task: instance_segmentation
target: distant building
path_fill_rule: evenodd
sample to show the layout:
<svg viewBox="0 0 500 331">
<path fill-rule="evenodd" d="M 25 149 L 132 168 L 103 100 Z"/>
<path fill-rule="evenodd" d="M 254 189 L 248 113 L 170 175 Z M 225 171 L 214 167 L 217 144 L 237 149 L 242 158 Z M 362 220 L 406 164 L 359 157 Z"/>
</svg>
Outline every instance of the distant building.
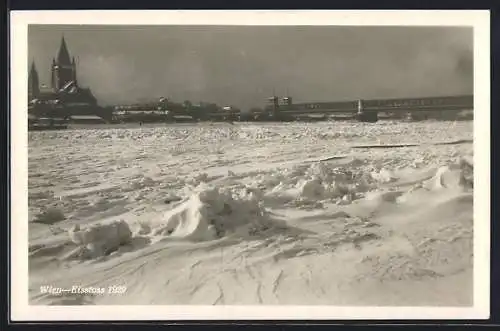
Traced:
<svg viewBox="0 0 500 331">
<path fill-rule="evenodd" d="M 100 109 L 94 96 L 89 88 L 83 88 L 79 86 L 77 78 L 77 70 L 75 58 L 70 56 L 64 36 L 63 35 L 57 57 L 52 59 L 50 89 L 40 84 L 37 70 L 34 59 L 29 72 L 28 85 L 28 97 L 31 111 L 45 112 L 51 109 L 51 105 L 57 104 L 68 116 L 75 115 L 99 115 Z"/>
</svg>

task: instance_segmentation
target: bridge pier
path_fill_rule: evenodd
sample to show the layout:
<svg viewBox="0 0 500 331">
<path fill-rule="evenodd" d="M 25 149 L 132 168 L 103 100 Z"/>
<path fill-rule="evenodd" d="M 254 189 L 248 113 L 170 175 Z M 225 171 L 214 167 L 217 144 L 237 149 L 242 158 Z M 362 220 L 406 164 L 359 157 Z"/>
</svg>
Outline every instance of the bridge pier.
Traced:
<svg viewBox="0 0 500 331">
<path fill-rule="evenodd" d="M 378 111 L 370 110 L 365 110 L 363 106 L 362 100 L 358 100 L 358 108 L 356 116 L 356 119 L 361 122 L 368 122 L 373 123 L 378 121 Z"/>
</svg>

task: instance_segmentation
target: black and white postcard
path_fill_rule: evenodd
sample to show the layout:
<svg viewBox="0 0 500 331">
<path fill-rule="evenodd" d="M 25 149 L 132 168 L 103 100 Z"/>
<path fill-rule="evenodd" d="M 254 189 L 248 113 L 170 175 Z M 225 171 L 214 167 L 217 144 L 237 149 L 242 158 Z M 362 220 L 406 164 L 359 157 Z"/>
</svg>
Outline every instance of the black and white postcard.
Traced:
<svg viewBox="0 0 500 331">
<path fill-rule="evenodd" d="M 488 318 L 489 314 L 489 143 L 490 90 L 489 15 L 487 11 L 31 11 L 11 13 L 11 270 L 12 320 L 39 320 L 354 319 Z"/>
</svg>

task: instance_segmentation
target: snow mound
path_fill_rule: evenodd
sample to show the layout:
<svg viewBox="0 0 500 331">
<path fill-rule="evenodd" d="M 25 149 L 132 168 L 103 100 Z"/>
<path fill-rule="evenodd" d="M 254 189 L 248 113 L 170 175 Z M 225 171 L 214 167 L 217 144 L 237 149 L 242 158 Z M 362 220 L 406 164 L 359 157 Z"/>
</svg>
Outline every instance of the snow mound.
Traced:
<svg viewBox="0 0 500 331">
<path fill-rule="evenodd" d="M 393 172 L 385 168 L 383 168 L 378 172 L 376 172 L 372 173 L 372 178 L 381 183 L 389 183 L 397 180 L 398 179 Z"/>
<path fill-rule="evenodd" d="M 60 222 L 66 219 L 65 215 L 64 214 L 60 209 L 54 208 L 50 208 L 46 210 L 37 215 L 33 222 L 47 224 L 52 224 Z"/>
<path fill-rule="evenodd" d="M 225 191 L 215 187 L 211 187 L 206 184 L 198 186 L 188 200 L 165 213 L 158 224 L 153 225 L 153 235 L 160 235 L 197 241 L 212 240 L 230 234 L 235 234 L 245 237 L 267 229 L 272 225 L 265 210 L 260 202 L 261 194 L 255 189 L 249 188 L 237 192 Z"/>
<path fill-rule="evenodd" d="M 267 184 L 275 185 L 268 194 L 268 196 L 277 197 L 285 197 L 306 201 L 338 200 L 338 204 L 348 204 L 361 197 L 366 192 L 376 187 L 377 182 L 369 173 L 364 170 L 349 166 L 334 166 L 321 162 L 316 162 L 307 167 L 298 167 L 273 176 L 277 180 L 272 184 L 269 180 Z"/>
<path fill-rule="evenodd" d="M 197 186 L 208 181 L 209 178 L 207 173 L 199 173 L 187 178 L 186 183 L 195 186 Z"/>
<path fill-rule="evenodd" d="M 459 189 L 461 190 L 473 188 L 473 166 L 471 160 L 463 158 L 457 163 L 438 168 L 435 175 L 430 179 L 424 183 L 424 187 L 431 190 L 450 189 Z"/>
<path fill-rule="evenodd" d="M 310 198 L 321 198 L 324 196 L 325 192 L 325 188 L 322 184 L 321 180 L 318 178 L 313 178 L 313 179 L 301 181 L 297 185 L 299 189 L 299 193 L 301 197 Z"/>
<path fill-rule="evenodd" d="M 315 176 L 325 182 L 332 181 L 335 176 L 335 174 L 332 168 L 321 162 L 317 162 L 319 163 L 313 163 L 306 171 L 306 175 L 313 176 Z"/>
<path fill-rule="evenodd" d="M 75 225 L 68 232 L 71 241 L 80 246 L 85 253 L 93 258 L 106 255 L 118 249 L 120 245 L 124 245 L 130 242 L 132 237 L 132 233 L 128 225 L 125 221 L 120 220 L 105 224 L 94 224 L 82 230 L 79 225 Z"/>
</svg>

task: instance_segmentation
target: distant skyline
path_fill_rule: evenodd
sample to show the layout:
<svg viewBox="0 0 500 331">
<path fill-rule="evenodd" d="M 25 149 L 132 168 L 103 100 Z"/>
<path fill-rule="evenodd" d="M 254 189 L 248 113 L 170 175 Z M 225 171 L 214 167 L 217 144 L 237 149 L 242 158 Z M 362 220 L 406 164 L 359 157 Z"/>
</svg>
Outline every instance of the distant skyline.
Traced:
<svg viewBox="0 0 500 331">
<path fill-rule="evenodd" d="M 273 91 L 282 97 L 287 93 L 294 98 L 294 102 L 351 100 L 361 98 L 417 97 L 473 93 L 473 28 L 457 27 L 272 26 L 154 26 L 31 25 L 28 30 L 28 62 L 35 60 L 41 83 L 50 86 L 50 67 L 52 58 L 56 56 L 63 34 L 71 56 L 77 58 L 77 72 L 80 85 L 91 88 L 100 104 L 130 103 L 164 96 L 178 102 L 189 100 L 195 103 L 200 101 L 213 102 L 223 105 L 235 105 L 245 109 L 255 106 L 262 106 Z"/>
</svg>

